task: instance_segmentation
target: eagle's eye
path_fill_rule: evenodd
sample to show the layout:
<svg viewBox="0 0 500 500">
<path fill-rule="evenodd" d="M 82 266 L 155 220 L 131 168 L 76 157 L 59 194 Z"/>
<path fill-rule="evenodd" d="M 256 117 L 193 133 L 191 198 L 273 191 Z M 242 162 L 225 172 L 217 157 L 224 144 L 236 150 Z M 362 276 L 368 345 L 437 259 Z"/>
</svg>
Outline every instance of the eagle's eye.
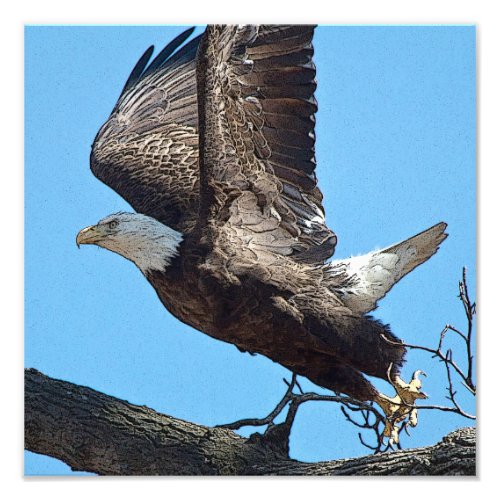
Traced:
<svg viewBox="0 0 500 500">
<path fill-rule="evenodd" d="M 108 223 L 108 227 L 111 229 L 115 229 L 118 225 L 118 221 L 114 220 Z"/>
</svg>

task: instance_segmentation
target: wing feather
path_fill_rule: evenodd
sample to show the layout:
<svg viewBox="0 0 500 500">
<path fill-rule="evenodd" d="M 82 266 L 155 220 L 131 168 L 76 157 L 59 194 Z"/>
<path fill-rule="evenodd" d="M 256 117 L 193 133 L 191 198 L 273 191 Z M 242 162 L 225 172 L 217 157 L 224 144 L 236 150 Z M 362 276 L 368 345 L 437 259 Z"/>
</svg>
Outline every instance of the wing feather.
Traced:
<svg viewBox="0 0 500 500">
<path fill-rule="evenodd" d="M 303 261 L 320 262 L 332 256 L 337 238 L 326 224 L 315 172 L 314 134 L 316 103 L 314 92 L 316 88 L 312 41 L 314 26 L 257 26 L 208 26 L 198 53 L 198 77 L 202 192 L 200 226 L 228 222 L 241 238 L 256 249 L 288 255 Z M 255 227 L 255 212 L 277 222 Z"/>
<path fill-rule="evenodd" d="M 195 59 L 200 37 L 195 38 L 186 44 L 182 45 L 194 29 L 189 29 L 182 33 L 166 46 L 148 66 L 153 51 L 150 47 L 135 66 L 109 118 L 99 131 L 92 147 L 91 160 L 91 169 L 97 177 L 116 191 L 137 211 L 153 217 L 177 230 L 187 232 L 193 227 L 197 217 L 199 176 L 198 157 L 196 66 Z"/>
</svg>

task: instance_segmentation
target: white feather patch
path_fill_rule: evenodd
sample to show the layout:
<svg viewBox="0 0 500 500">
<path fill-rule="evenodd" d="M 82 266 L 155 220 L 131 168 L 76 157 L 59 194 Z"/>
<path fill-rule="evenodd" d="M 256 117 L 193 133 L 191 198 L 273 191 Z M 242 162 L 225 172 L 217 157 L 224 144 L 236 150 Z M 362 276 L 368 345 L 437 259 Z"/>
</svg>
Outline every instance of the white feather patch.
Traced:
<svg viewBox="0 0 500 500">
<path fill-rule="evenodd" d="M 333 261 L 330 266 L 342 266 L 348 277 L 352 279 L 352 285 L 342 291 L 342 300 L 352 311 L 362 313 L 370 311 L 376 306 L 376 302 L 382 298 L 402 276 L 402 271 L 406 266 L 416 255 L 416 249 L 409 244 L 392 253 L 386 253 L 382 251 L 376 251 L 361 256 L 357 256 L 342 260 Z"/>
</svg>

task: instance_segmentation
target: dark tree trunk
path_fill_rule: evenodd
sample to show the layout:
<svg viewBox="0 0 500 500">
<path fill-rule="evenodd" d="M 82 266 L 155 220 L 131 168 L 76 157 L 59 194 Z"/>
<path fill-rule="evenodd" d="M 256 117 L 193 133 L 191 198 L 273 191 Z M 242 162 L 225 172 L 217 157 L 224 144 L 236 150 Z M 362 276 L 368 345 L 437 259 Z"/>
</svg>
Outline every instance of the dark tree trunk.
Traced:
<svg viewBox="0 0 500 500">
<path fill-rule="evenodd" d="M 475 475 L 475 428 L 464 428 L 450 434 L 434 446 L 352 459 L 309 464 L 289 459 L 285 453 L 286 446 L 280 440 L 280 432 L 275 432 L 264 438 L 259 435 L 246 439 L 229 430 L 202 426 L 158 413 L 144 406 L 137 406 L 82 386 L 50 378 L 33 369 L 25 370 L 25 448 L 30 451 L 54 457 L 63 461 L 75 470 L 92 472 L 103 475 Z"/>
</svg>

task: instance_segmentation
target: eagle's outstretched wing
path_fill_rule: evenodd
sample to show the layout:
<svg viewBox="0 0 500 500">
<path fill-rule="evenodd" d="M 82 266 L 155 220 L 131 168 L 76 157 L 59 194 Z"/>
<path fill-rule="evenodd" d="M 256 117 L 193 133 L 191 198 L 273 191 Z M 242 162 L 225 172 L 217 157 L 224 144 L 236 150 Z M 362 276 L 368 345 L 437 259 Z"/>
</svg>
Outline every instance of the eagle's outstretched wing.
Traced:
<svg viewBox="0 0 500 500">
<path fill-rule="evenodd" d="M 230 232 L 243 243 L 244 252 L 256 252 L 263 250 L 276 254 L 287 255 L 307 262 L 322 262 L 333 254 L 336 236 L 326 225 L 315 173 L 314 144 L 314 115 L 317 109 L 314 93 L 316 87 L 312 40 L 314 27 L 310 26 L 208 26 L 199 48 L 197 68 L 199 108 L 201 191 L 199 228 L 202 232 L 225 224 L 227 238 Z"/>
<path fill-rule="evenodd" d="M 177 230 L 185 232 L 192 228 L 196 220 L 198 211 L 198 118 L 195 69 L 196 53 L 200 36 L 181 47 L 182 43 L 191 35 L 193 28 L 185 31 L 166 46 L 148 66 L 154 47 L 149 48 L 135 66 L 109 118 L 99 131 L 92 147 L 91 160 L 91 169 L 97 177 L 116 191 L 137 211 L 153 217 Z"/>
</svg>

